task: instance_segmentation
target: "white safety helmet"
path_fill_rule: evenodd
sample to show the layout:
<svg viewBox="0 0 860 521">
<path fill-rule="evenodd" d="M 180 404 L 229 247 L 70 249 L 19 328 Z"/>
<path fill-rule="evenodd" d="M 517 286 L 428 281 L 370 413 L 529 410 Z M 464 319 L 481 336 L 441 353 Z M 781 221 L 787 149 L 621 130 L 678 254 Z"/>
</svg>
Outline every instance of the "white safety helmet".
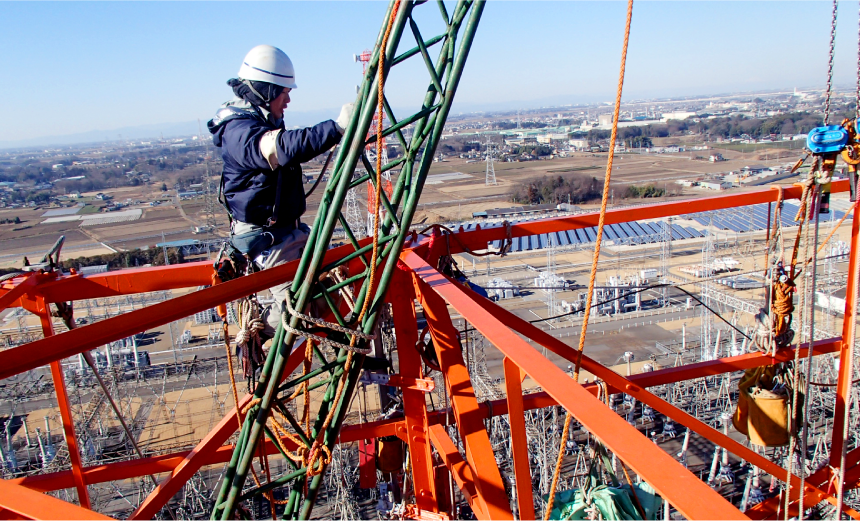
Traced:
<svg viewBox="0 0 860 521">
<path fill-rule="evenodd" d="M 271 45 L 259 45 L 250 50 L 244 59 L 238 73 L 239 78 L 252 81 L 261 81 L 296 90 L 294 68 L 290 58 L 281 50 Z"/>
</svg>

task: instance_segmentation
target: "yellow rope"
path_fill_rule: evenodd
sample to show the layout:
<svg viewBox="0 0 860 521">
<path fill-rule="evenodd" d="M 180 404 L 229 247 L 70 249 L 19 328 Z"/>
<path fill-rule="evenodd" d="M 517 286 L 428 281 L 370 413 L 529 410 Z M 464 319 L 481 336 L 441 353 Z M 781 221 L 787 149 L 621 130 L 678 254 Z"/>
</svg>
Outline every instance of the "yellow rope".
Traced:
<svg viewBox="0 0 860 521">
<path fill-rule="evenodd" d="M 617 135 L 617 126 L 620 113 L 620 108 L 629 38 L 633 1 L 628 0 L 627 18 L 616 99 L 613 120 L 613 125 L 610 139 L 608 159 L 607 163 L 595 245 L 589 281 L 589 286 L 577 353 L 574 379 L 578 379 L 580 369 L 593 296 L 604 225 L 610 191 L 610 184 L 612 168 L 614 157 L 614 151 Z"/>
<path fill-rule="evenodd" d="M 252 400 L 242 408 L 241 413 L 243 416 L 253 407 L 261 403 L 261 399 L 259 398 L 255 398 Z"/>
<path fill-rule="evenodd" d="M 628 0 L 626 23 L 614 112 L 612 129 L 599 218 L 596 238 L 582 325 L 580 335 L 574 372 L 574 381 L 578 382 L 594 289 L 609 193 L 611 176 L 620 110 L 632 16 L 633 0 Z M 564 448 L 568 435 L 572 416 L 567 411 L 557 460 L 544 517 L 548 521 L 553 506 L 564 455 Z"/>
</svg>

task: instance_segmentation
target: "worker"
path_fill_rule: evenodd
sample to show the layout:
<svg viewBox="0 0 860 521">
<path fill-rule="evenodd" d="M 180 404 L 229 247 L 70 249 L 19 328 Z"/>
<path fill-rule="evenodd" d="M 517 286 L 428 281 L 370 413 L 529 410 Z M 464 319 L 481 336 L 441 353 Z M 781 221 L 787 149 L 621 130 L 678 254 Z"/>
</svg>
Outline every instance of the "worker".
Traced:
<svg viewBox="0 0 860 521">
<path fill-rule="evenodd" d="M 797 290 L 794 281 L 785 270 L 781 260 L 776 267 L 776 279 L 772 285 L 771 308 L 774 318 L 773 334 L 777 348 L 783 348 L 790 344 L 793 337 L 793 331 L 791 330 L 792 314 L 794 310 L 793 295 Z"/>
<path fill-rule="evenodd" d="M 223 162 L 219 199 L 226 208 L 230 217 L 231 241 L 234 247 L 263 270 L 300 258 L 310 231 L 308 226 L 300 221 L 306 206 L 301 165 L 335 146 L 340 140 L 352 116 L 354 104 L 344 104 L 336 120 L 327 120 L 311 127 L 287 131 L 284 126 L 284 113 L 291 99 L 290 92 L 297 87 L 292 61 L 281 49 L 268 45 L 259 45 L 248 52 L 239 68 L 238 77 L 227 82 L 236 96 L 222 105 L 208 124 L 215 145 L 220 151 Z M 274 336 L 290 280 L 270 289 L 277 305 L 266 308 L 261 312 L 266 328 L 260 333 L 263 341 Z"/>
</svg>

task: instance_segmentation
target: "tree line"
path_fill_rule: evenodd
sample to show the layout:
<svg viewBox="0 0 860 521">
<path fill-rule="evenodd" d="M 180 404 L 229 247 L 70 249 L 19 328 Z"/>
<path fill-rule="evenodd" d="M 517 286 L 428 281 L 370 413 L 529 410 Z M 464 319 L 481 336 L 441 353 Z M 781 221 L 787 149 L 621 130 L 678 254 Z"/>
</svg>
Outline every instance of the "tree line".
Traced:
<svg viewBox="0 0 860 521">
<path fill-rule="evenodd" d="M 596 177 L 579 174 L 573 174 L 566 176 L 547 176 L 515 185 L 510 192 L 511 202 L 525 205 L 571 203 L 585 203 L 599 200 L 602 195 L 602 184 Z M 657 198 L 681 193 L 679 189 L 673 189 L 666 185 L 649 184 L 640 186 L 632 185 L 618 191 L 617 197 L 624 199 L 649 198 Z"/>
<path fill-rule="evenodd" d="M 648 125 L 619 128 L 617 137 L 619 141 L 629 147 L 650 147 L 653 138 L 658 138 L 681 135 L 689 132 L 713 138 L 721 137 L 727 139 L 748 136 L 755 139 L 776 135 L 790 135 L 807 133 L 815 127 L 823 125 L 823 119 L 821 115 L 808 112 L 793 112 L 765 118 L 752 118 L 742 115 L 712 118 L 689 118 L 685 120 L 670 120 L 664 123 L 656 123 Z M 573 138 L 586 138 L 593 143 L 610 139 L 610 130 L 592 129 L 587 132 L 574 132 L 569 135 Z M 850 111 L 831 120 L 840 122 L 843 117 L 854 118 Z"/>
<path fill-rule="evenodd" d="M 582 203 L 601 198 L 601 185 L 595 177 L 578 174 L 566 176 L 547 176 L 526 182 L 522 182 L 514 186 L 511 191 L 511 202 L 530 205 L 537 204 L 545 204 L 566 202 L 575 203 Z"/>
</svg>

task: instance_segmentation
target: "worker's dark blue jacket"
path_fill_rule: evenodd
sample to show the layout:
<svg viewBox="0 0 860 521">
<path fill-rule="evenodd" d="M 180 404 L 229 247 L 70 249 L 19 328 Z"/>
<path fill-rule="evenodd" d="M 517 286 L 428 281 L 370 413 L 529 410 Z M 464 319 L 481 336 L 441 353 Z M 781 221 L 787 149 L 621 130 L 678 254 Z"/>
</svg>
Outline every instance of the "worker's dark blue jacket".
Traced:
<svg viewBox="0 0 860 521">
<path fill-rule="evenodd" d="M 265 227 L 270 217 L 275 217 L 276 227 L 292 226 L 306 210 L 301 164 L 310 160 L 338 143 L 342 137 L 334 122 L 329 120 L 308 128 L 282 131 L 278 137 L 277 146 L 287 159 L 286 163 L 273 170 L 261 152 L 259 144 L 263 133 L 278 129 L 256 109 L 227 106 L 218 111 L 214 119 L 208 122 L 208 127 L 213 136 L 213 144 L 220 149 L 223 162 L 221 189 L 224 200 L 233 219 Z M 277 205 L 277 215 L 273 216 L 279 177 L 281 178 L 280 199 Z"/>
</svg>

